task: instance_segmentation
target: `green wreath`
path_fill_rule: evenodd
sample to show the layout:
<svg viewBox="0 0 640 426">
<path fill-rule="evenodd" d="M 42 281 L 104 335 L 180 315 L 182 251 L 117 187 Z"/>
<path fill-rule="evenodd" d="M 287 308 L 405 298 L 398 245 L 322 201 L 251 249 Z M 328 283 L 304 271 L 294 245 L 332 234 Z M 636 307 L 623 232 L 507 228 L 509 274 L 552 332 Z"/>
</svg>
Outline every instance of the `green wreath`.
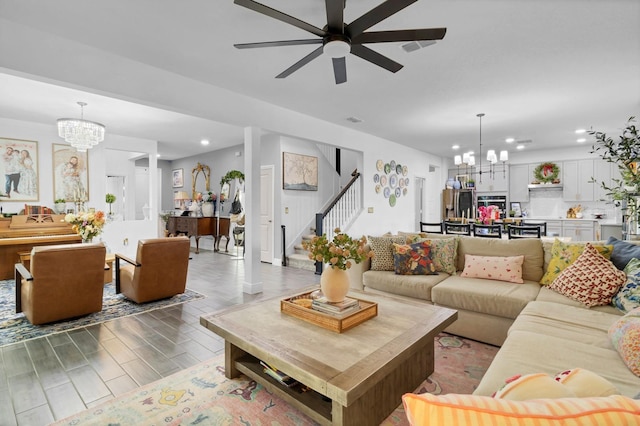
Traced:
<svg viewBox="0 0 640 426">
<path fill-rule="evenodd" d="M 226 183 L 228 183 L 234 179 L 238 179 L 242 181 L 244 181 L 245 177 L 245 175 L 241 172 L 237 170 L 232 170 L 228 172 L 227 173 L 227 174 L 221 178 L 220 185 L 222 186 Z"/>
<path fill-rule="evenodd" d="M 555 163 L 547 162 L 538 165 L 534 171 L 534 176 L 536 180 L 542 183 L 548 183 L 552 182 L 558 178 L 559 174 L 559 167 Z"/>
</svg>

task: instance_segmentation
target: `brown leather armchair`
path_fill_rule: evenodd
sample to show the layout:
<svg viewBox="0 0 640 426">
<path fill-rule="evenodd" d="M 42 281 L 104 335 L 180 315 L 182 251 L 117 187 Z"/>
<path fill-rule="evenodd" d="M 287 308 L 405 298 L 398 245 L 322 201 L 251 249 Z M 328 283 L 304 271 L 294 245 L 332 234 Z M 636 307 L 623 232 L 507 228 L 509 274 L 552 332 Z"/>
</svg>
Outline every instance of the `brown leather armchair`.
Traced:
<svg viewBox="0 0 640 426">
<path fill-rule="evenodd" d="M 122 293 L 128 298 L 138 303 L 142 303 L 170 297 L 185 292 L 190 248 L 189 237 L 182 236 L 179 237 L 139 240 L 137 250 L 136 259 L 132 260 L 121 254 L 115 254 L 116 266 L 116 293 Z M 121 260 L 129 263 L 121 266 Z"/>
<path fill-rule="evenodd" d="M 16 312 L 23 312 L 31 324 L 42 324 L 64 319 L 68 319 L 101 311 L 103 298 L 106 247 L 102 243 L 88 244 L 80 243 L 34 247 L 31 252 L 30 271 L 21 264 L 15 264 L 16 298 Z"/>
</svg>

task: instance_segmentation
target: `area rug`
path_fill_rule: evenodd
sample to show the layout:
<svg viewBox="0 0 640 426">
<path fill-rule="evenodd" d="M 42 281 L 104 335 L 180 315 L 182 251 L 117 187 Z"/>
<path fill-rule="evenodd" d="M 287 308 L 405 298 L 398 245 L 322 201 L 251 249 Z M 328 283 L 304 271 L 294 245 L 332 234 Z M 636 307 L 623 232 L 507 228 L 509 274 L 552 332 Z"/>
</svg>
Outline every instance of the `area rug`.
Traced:
<svg viewBox="0 0 640 426">
<path fill-rule="evenodd" d="M 105 284 L 103 296 L 103 306 L 102 311 L 75 319 L 42 325 L 33 325 L 26 318 L 23 313 L 15 314 L 15 284 L 13 280 L 0 280 L 0 347 L 10 344 L 80 327 L 95 324 L 125 316 L 166 307 L 206 297 L 204 295 L 188 289 L 182 294 L 166 299 L 142 304 L 138 304 L 127 299 L 121 294 L 115 294 L 115 284 Z"/>
<path fill-rule="evenodd" d="M 193 367 L 132 391 L 117 398 L 58 421 L 53 425 L 183 425 L 230 425 L 261 426 L 266 425 L 291 426 L 316 425 L 314 421 L 255 382 L 244 376 L 231 380 L 224 377 L 224 356 L 221 355 Z M 442 333 L 435 339 L 435 372 L 418 387 L 414 392 L 438 394 L 473 392 L 499 348 L 470 340 Z M 381 424 L 385 426 L 407 426 L 408 422 L 401 405 Z"/>
</svg>

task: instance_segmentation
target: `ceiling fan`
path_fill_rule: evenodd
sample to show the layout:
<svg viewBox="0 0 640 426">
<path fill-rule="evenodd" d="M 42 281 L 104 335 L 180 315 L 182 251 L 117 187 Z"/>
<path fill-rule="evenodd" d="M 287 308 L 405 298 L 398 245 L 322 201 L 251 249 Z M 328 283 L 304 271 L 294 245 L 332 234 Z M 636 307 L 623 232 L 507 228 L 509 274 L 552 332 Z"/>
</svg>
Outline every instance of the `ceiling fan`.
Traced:
<svg viewBox="0 0 640 426">
<path fill-rule="evenodd" d="M 279 74 L 275 78 L 285 78 L 324 53 L 328 54 L 332 59 L 336 85 L 347 81 L 345 56 L 350 53 L 381 67 L 395 73 L 404 66 L 363 45 L 369 43 L 401 42 L 408 41 L 439 40 L 444 38 L 447 28 L 415 29 L 364 32 L 368 29 L 418 0 L 387 0 L 355 20 L 349 24 L 344 23 L 344 9 L 346 0 L 325 0 L 327 20 L 327 25 L 321 29 L 284 13 L 252 0 L 234 0 L 234 3 L 307 31 L 319 38 L 236 44 L 234 46 L 239 49 L 283 46 L 320 44 L 322 45 Z"/>
</svg>

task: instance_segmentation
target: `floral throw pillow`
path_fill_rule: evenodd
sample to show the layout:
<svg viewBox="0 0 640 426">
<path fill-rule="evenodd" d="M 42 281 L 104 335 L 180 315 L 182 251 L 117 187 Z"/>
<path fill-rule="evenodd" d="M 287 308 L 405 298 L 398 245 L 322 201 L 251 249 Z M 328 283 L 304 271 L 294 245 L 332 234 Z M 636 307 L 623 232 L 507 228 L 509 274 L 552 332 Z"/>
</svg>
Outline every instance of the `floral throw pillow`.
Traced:
<svg viewBox="0 0 640 426">
<path fill-rule="evenodd" d="M 640 259 L 636 258 L 632 258 L 626 265 L 623 272 L 626 274 L 626 282 L 613 298 L 612 303 L 618 309 L 626 313 L 640 306 Z"/>
<path fill-rule="evenodd" d="M 563 270 L 574 262 L 582 253 L 585 247 L 585 243 L 565 243 L 556 238 L 551 249 L 551 259 L 546 271 L 541 280 L 540 283 L 544 285 L 549 285 L 558 277 Z M 613 249 L 613 245 L 593 245 L 601 255 L 608 259 L 610 259 Z"/>
<path fill-rule="evenodd" d="M 583 253 L 569 266 L 562 271 L 549 287 L 549 288 L 589 307 L 610 304 L 613 297 L 624 283 L 626 278 L 625 273 L 617 269 L 613 263 L 602 256 L 591 243 L 586 243 Z"/>
<path fill-rule="evenodd" d="M 625 315 L 613 324 L 607 332 L 614 346 L 627 366 L 635 375 L 640 376 L 640 308 L 636 308 Z"/>
<path fill-rule="evenodd" d="M 434 239 L 430 238 L 424 239 L 419 239 L 416 241 L 411 241 L 407 240 L 408 244 L 416 242 L 425 242 L 431 245 L 431 256 L 437 272 L 444 272 L 450 275 L 456 275 L 457 251 L 459 237 L 452 237 L 450 238 Z"/>
<path fill-rule="evenodd" d="M 426 242 L 421 242 L 408 245 L 394 243 L 392 247 L 393 252 L 395 273 L 399 275 L 433 275 L 437 274 L 436 269 L 431 257 L 431 245 Z"/>
</svg>

